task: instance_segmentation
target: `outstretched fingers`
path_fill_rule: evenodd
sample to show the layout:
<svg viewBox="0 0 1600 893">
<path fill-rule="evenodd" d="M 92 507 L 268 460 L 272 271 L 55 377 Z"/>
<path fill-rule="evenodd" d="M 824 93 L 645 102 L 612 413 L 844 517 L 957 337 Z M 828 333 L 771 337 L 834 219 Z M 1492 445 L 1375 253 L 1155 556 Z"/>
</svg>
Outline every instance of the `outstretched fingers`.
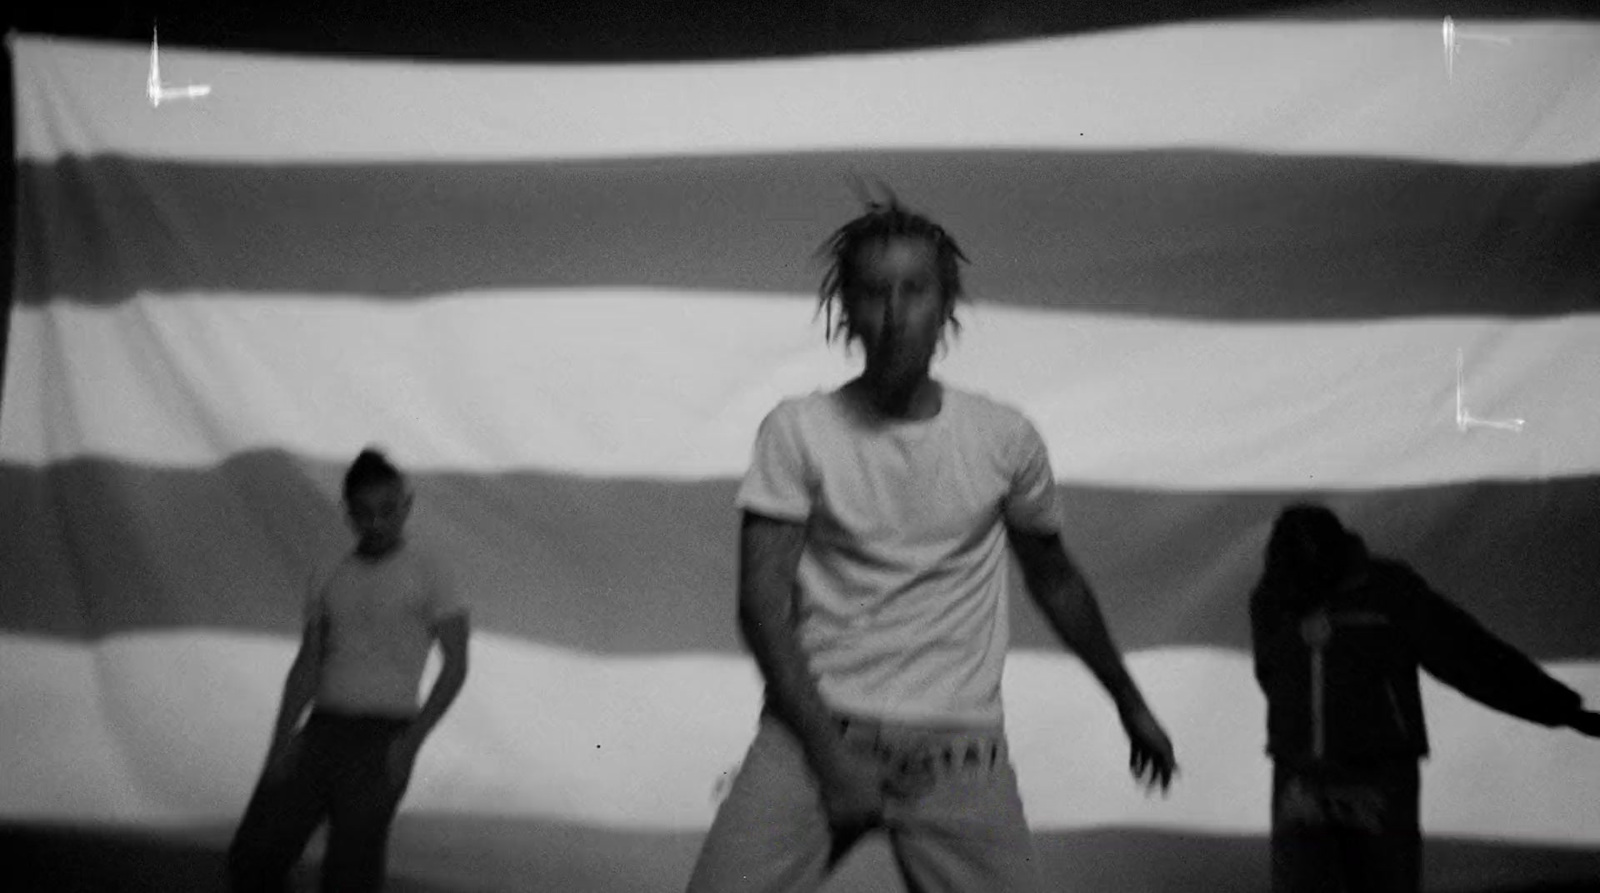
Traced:
<svg viewBox="0 0 1600 893">
<path fill-rule="evenodd" d="M 1176 763 L 1169 747 L 1163 750 L 1153 748 L 1147 745 L 1137 743 L 1131 748 L 1130 759 L 1130 769 L 1134 777 L 1145 783 L 1146 793 L 1153 793 L 1158 787 L 1164 794 L 1168 791 L 1172 780 L 1178 772 Z"/>
</svg>

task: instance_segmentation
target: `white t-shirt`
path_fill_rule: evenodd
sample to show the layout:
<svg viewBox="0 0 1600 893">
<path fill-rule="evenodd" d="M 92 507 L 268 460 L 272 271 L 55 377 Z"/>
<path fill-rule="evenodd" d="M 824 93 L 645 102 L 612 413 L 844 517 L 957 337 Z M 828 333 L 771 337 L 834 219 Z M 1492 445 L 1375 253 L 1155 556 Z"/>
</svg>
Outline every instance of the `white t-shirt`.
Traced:
<svg viewBox="0 0 1600 893">
<path fill-rule="evenodd" d="M 981 396 L 945 386 L 939 414 L 923 421 L 888 420 L 838 390 L 783 400 L 763 421 L 737 503 L 745 511 L 809 525 L 798 573 L 799 641 L 824 700 L 835 710 L 879 719 L 944 725 L 995 726 L 1002 722 L 1001 681 L 1009 630 L 1005 596 L 1011 586 L 1006 526 L 1032 532 L 1058 531 L 1054 481 L 1046 448 L 1035 427 L 1018 411 Z"/>
<path fill-rule="evenodd" d="M 307 618 L 320 611 L 325 625 L 322 666 L 316 697 L 317 706 L 346 713 L 403 717 L 414 716 L 418 709 L 418 689 L 433 639 L 434 626 L 443 619 L 466 610 L 442 562 L 424 548 L 407 542 L 397 551 L 374 563 L 352 553 L 344 557 L 319 585 L 313 586 L 306 602 Z"/>
</svg>

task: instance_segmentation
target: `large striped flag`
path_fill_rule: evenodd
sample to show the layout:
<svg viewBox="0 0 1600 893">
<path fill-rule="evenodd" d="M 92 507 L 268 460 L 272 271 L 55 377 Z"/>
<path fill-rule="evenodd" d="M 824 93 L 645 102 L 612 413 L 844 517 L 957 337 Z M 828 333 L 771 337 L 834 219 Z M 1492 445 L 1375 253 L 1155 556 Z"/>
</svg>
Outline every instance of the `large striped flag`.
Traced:
<svg viewBox="0 0 1600 893">
<path fill-rule="evenodd" d="M 162 48 L 157 85 L 146 46 L 14 35 L 18 226 L 0 441 L 0 820 L 15 828 L 129 829 L 157 841 L 225 841 L 255 778 L 295 639 L 306 574 L 348 544 L 337 504 L 338 475 L 361 446 L 377 442 L 416 477 L 414 531 L 453 558 L 476 623 L 469 686 L 424 752 L 396 834 L 392 870 L 424 889 L 678 890 L 726 780 L 753 733 L 760 687 L 734 626 L 735 490 L 758 422 L 780 397 L 841 383 L 860 360 L 826 344 L 815 312 L 816 248 L 878 182 L 950 227 L 972 259 L 965 324 L 935 374 L 1020 406 L 1048 439 L 1069 537 L 1137 677 L 1176 741 L 1183 772 L 1169 798 L 1146 798 L 1131 781 L 1112 706 L 1023 597 L 1014 598 L 1007 718 L 1029 817 L 1060 889 L 1264 890 L 1269 777 L 1262 698 L 1251 677 L 1245 603 L 1273 516 L 1288 500 L 1315 495 L 1594 702 L 1600 689 L 1600 29 L 1587 21 L 1465 20 L 1439 19 L 1177 23 L 966 47 L 744 61 L 573 65 L 378 61 Z M 1423 772 L 1429 882 L 1442 890 L 1600 879 L 1600 744 L 1505 718 L 1433 684 L 1424 690 L 1436 751 Z M 838 889 L 896 889 L 880 845 L 848 863 Z"/>
</svg>

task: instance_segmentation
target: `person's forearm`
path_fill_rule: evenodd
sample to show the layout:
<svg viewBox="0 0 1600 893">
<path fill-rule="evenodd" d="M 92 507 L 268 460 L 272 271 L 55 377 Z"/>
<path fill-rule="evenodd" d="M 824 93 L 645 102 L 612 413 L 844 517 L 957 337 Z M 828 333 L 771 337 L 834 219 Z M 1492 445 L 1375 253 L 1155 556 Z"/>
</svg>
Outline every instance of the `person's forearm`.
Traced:
<svg viewBox="0 0 1600 893">
<path fill-rule="evenodd" d="M 1564 725 L 1583 706 L 1580 694 L 1551 675 L 1535 660 L 1492 633 L 1460 607 L 1419 584 L 1418 613 L 1412 621 L 1412 640 L 1418 643 L 1419 662 L 1427 672 L 1472 699 L 1501 712 L 1544 726 Z"/>
<path fill-rule="evenodd" d="M 1112 697 L 1120 710 L 1125 711 L 1144 705 L 1143 697 L 1129 673 L 1111 637 L 1095 598 L 1079 577 L 1075 583 L 1043 593 L 1038 597 L 1042 607 L 1060 636 L 1090 669 Z"/>
<path fill-rule="evenodd" d="M 1028 576 L 1028 585 L 1033 597 L 1060 638 L 1085 664 L 1111 696 L 1121 712 L 1144 707 L 1143 696 L 1127 670 L 1110 634 L 1096 600 L 1086 581 L 1063 556 L 1049 555 L 1037 562 Z"/>
<path fill-rule="evenodd" d="M 820 772 L 839 756 L 832 715 L 821 697 L 804 655 L 800 649 L 788 590 L 778 583 L 778 591 L 746 592 L 741 599 L 739 619 L 741 631 L 766 683 L 769 709 L 796 733 L 812 765 Z"/>
<path fill-rule="evenodd" d="M 796 734 L 814 770 L 825 776 L 844 761 L 843 748 L 834 732 L 832 714 L 823 700 L 799 642 L 798 623 L 795 607 L 797 570 L 806 544 L 804 526 L 746 514 L 741 528 L 738 579 L 738 616 L 740 631 L 766 683 L 768 709 Z"/>
<path fill-rule="evenodd" d="M 452 705 L 463 688 L 467 673 L 467 660 L 463 657 L 446 660 L 421 709 L 411 724 L 409 731 L 419 743 L 428 736 Z"/>
<path fill-rule="evenodd" d="M 297 659 L 286 679 L 278 713 L 275 723 L 272 744 L 275 749 L 285 745 L 294 735 L 303 715 L 314 699 L 317 686 L 317 671 L 315 666 L 302 659 Z"/>
</svg>

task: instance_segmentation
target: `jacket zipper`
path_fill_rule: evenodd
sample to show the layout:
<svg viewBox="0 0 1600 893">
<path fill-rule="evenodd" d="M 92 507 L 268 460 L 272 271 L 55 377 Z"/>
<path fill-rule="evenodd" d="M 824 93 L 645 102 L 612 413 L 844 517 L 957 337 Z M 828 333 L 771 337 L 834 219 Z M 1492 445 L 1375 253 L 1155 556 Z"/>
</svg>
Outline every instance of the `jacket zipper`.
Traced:
<svg viewBox="0 0 1600 893">
<path fill-rule="evenodd" d="M 1327 642 L 1313 644 L 1310 657 L 1310 676 L 1313 735 L 1313 754 L 1316 761 L 1322 761 L 1326 752 L 1324 654 Z"/>
<path fill-rule="evenodd" d="M 1384 685 L 1392 711 L 1397 726 L 1405 741 L 1409 742 L 1410 738 L 1408 726 L 1398 702 L 1398 698 L 1391 681 Z"/>
</svg>

